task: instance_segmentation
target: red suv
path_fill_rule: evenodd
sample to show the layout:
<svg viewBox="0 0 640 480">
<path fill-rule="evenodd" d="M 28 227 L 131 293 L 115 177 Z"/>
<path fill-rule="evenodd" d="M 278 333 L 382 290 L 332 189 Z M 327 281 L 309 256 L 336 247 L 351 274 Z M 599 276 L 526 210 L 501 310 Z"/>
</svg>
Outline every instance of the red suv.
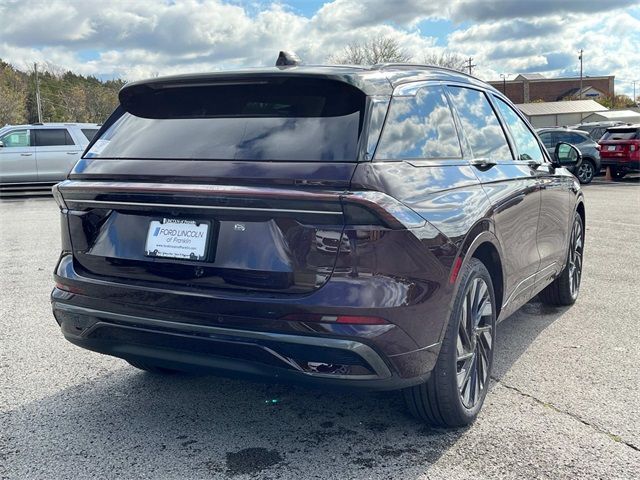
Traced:
<svg viewBox="0 0 640 480">
<path fill-rule="evenodd" d="M 610 166 L 612 175 L 617 178 L 621 178 L 630 171 L 640 171 L 640 124 L 634 125 L 618 126 L 608 128 L 600 140 L 600 152 L 602 167 Z"/>
</svg>

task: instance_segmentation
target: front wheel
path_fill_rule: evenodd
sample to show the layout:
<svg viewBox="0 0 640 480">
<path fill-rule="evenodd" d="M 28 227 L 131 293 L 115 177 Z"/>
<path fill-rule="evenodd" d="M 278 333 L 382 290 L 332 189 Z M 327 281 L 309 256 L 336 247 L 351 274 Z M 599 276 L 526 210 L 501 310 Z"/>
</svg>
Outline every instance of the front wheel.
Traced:
<svg viewBox="0 0 640 480">
<path fill-rule="evenodd" d="M 580 215 L 576 213 L 574 219 L 570 240 L 566 266 L 559 276 L 538 295 L 543 303 L 550 305 L 565 306 L 572 305 L 576 300 L 578 296 L 581 281 L 583 260 L 584 244 L 584 228 L 582 219 Z"/>
<path fill-rule="evenodd" d="M 460 273 L 460 285 L 442 344 L 438 359 L 429 379 L 424 383 L 404 390 L 403 395 L 409 411 L 418 418 L 434 426 L 457 427 L 467 425 L 473 422 L 481 408 L 489 385 L 493 359 L 496 315 L 495 298 L 491 277 L 484 264 L 472 257 Z"/>
<path fill-rule="evenodd" d="M 577 169 L 576 176 L 579 180 L 581 184 L 586 184 L 590 183 L 593 179 L 595 175 L 595 166 L 593 162 L 588 159 L 584 159 L 584 160 Z"/>
</svg>

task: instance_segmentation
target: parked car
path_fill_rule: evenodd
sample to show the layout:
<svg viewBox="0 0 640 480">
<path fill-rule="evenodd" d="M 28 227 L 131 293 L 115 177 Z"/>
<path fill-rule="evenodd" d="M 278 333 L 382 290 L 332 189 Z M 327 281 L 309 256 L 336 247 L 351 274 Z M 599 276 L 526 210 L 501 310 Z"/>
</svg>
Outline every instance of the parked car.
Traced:
<svg viewBox="0 0 640 480">
<path fill-rule="evenodd" d="M 65 338 L 80 347 L 123 358 L 135 367 L 153 372 L 199 370 L 376 390 L 401 389 L 411 413 L 433 424 L 449 426 L 467 425 L 476 417 L 488 390 L 496 341 L 496 325 L 537 294 L 548 304 L 571 305 L 578 296 L 582 267 L 585 209 L 579 181 L 564 168 L 580 161 L 579 149 L 560 142 L 551 158 L 526 119 L 505 96 L 487 84 L 462 73 L 439 68 L 389 64 L 370 67 L 286 66 L 248 71 L 157 78 L 128 84 L 119 93 L 120 106 L 103 126 L 67 179 L 53 189 L 62 214 L 62 251 L 55 270 L 55 287 L 51 296 L 53 312 Z"/>
<path fill-rule="evenodd" d="M 0 190 L 8 190 L 17 185 L 29 184 L 35 186 L 50 186 L 65 179 L 68 173 L 78 160 L 82 152 L 98 130 L 99 126 L 95 124 L 77 123 L 48 123 L 44 124 L 10 125 L 0 128 Z"/>
<path fill-rule="evenodd" d="M 611 173 L 614 178 L 621 178 L 631 171 L 640 171 L 640 124 L 634 125 L 627 125 L 608 128 L 600 141 L 600 148 L 603 166 L 607 167 L 611 167 Z"/>
<path fill-rule="evenodd" d="M 565 128 L 543 128 L 538 130 L 538 135 L 551 155 L 553 154 L 556 145 L 561 142 L 569 143 L 574 145 L 579 149 L 582 154 L 582 162 L 575 167 L 569 169 L 580 181 L 583 185 L 591 182 L 596 174 L 600 172 L 601 166 L 601 161 L 598 143 L 593 140 L 587 133 L 579 130 L 572 130 Z"/>
<path fill-rule="evenodd" d="M 597 142 L 599 141 L 606 131 L 607 128 L 614 126 L 626 124 L 624 122 L 618 121 L 602 121 L 600 122 L 588 122 L 570 126 L 568 128 L 587 132 L 592 139 Z"/>
</svg>

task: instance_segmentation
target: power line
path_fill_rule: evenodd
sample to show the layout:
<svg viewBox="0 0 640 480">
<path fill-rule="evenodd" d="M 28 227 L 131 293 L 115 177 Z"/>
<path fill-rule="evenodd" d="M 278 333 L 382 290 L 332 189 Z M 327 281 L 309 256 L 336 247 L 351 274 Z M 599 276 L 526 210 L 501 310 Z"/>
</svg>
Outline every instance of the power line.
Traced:
<svg viewBox="0 0 640 480">
<path fill-rule="evenodd" d="M 42 123 L 42 111 L 41 104 L 40 89 L 38 71 L 37 67 L 37 63 L 34 63 L 35 80 L 36 88 L 36 101 L 37 105 L 38 123 Z"/>
<path fill-rule="evenodd" d="M 467 60 L 467 64 L 465 68 L 468 68 L 469 72 L 468 71 L 469 75 L 472 75 L 472 68 L 478 66 L 474 64 L 472 64 L 473 58 L 471 57 L 470 56 Z"/>
</svg>

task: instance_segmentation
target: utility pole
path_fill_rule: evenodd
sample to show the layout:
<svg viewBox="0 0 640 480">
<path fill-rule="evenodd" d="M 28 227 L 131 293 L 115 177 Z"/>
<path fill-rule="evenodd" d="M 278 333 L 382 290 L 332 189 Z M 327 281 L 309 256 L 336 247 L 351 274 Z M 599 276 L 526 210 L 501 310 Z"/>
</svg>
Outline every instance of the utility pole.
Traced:
<svg viewBox="0 0 640 480">
<path fill-rule="evenodd" d="M 503 93 L 506 97 L 506 74 L 502 73 L 504 74 L 500 74 L 500 76 L 503 80 Z"/>
<path fill-rule="evenodd" d="M 634 80 L 632 81 L 633 87 L 633 101 L 636 106 L 638 106 L 638 103 L 636 95 L 636 83 L 638 83 L 638 80 Z"/>
<path fill-rule="evenodd" d="M 471 58 L 473 57 L 469 57 L 467 61 L 467 67 L 469 71 L 469 75 L 472 75 L 472 68 L 476 66 L 475 64 L 472 64 L 473 59 Z"/>
<path fill-rule="evenodd" d="M 36 90 L 36 101 L 37 105 L 38 123 L 42 123 L 42 116 L 41 103 L 40 92 L 39 79 L 38 74 L 37 63 L 34 63 L 35 80 Z"/>
<path fill-rule="evenodd" d="M 580 82 L 579 99 L 582 99 L 583 79 L 583 49 L 579 50 L 579 55 L 578 59 L 580 60 Z"/>
</svg>

